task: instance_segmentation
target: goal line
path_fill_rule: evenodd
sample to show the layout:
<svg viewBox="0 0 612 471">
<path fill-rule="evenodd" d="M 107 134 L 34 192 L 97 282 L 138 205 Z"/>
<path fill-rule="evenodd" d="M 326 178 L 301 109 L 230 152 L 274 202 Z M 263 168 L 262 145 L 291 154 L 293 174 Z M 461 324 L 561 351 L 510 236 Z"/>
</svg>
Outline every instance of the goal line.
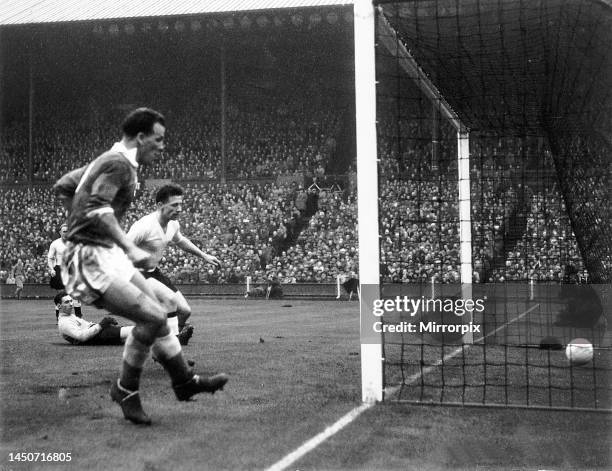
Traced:
<svg viewBox="0 0 612 471">
<path fill-rule="evenodd" d="M 305 442 L 299 447 L 268 468 L 265 471 L 282 471 L 286 469 L 291 465 L 354 421 L 362 414 L 373 407 L 377 402 L 366 402 L 350 411 L 324 430 Z M 424 369 L 408 378 L 407 384 L 413 383 L 425 374 L 469 348 L 472 344 L 465 344 L 464 346 L 456 349 L 441 359 L 435 364 Z M 485 335 L 475 340 L 475 342 L 481 341 L 516 322 L 537 308 L 540 304 L 536 304 L 518 316 Z M 399 391 L 401 386 L 394 386 L 385 390 L 386 395 L 392 395 Z"/>
</svg>

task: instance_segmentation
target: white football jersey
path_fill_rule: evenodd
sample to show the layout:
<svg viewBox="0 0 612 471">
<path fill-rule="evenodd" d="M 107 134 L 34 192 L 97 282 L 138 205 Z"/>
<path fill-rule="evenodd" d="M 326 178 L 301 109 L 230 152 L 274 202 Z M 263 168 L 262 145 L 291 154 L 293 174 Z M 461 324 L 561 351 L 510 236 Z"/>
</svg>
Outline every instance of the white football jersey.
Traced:
<svg viewBox="0 0 612 471">
<path fill-rule="evenodd" d="M 161 259 L 166 246 L 171 242 L 176 243 L 183 239 L 180 229 L 180 225 L 178 221 L 174 220 L 170 220 L 167 225 L 165 232 L 160 224 L 156 213 L 151 213 L 141 218 L 132 225 L 127 235 L 138 247 L 148 252 L 152 255 L 152 263 L 155 268 Z"/>
<path fill-rule="evenodd" d="M 62 259 L 63 259 L 63 255 L 66 249 L 66 245 L 62 239 L 58 238 L 51 243 L 48 253 L 48 259 L 53 266 L 61 265 Z"/>
<path fill-rule="evenodd" d="M 58 319 L 58 330 L 64 339 L 71 343 L 76 343 L 85 342 L 89 340 L 99 333 L 103 329 L 100 325 L 75 316 L 74 313 L 70 315 L 60 315 Z"/>
</svg>

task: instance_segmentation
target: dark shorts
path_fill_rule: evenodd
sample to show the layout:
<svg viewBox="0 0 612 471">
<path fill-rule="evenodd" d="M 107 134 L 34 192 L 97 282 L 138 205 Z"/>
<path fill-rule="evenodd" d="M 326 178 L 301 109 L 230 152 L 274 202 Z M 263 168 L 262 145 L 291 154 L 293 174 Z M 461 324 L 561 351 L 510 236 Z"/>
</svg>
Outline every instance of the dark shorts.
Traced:
<svg viewBox="0 0 612 471">
<path fill-rule="evenodd" d="M 55 273 L 51 278 L 49 284 L 51 288 L 58 290 L 63 290 L 64 286 L 61 277 L 61 269 L 59 265 L 58 265 L 54 267 Z"/>
<path fill-rule="evenodd" d="M 146 279 L 151 278 L 155 279 L 170 289 L 174 292 L 177 292 L 178 290 L 168 278 L 160 271 L 157 266 L 153 271 L 147 271 L 141 272 Z"/>
<path fill-rule="evenodd" d="M 74 345 L 79 345 L 83 346 L 92 345 L 122 345 L 123 341 L 120 336 L 121 327 L 112 325 L 105 328 L 94 337 L 84 342 L 79 342 L 64 335 L 65 340 L 66 340 Z"/>
<path fill-rule="evenodd" d="M 120 336 L 121 326 L 112 325 L 105 328 L 97 335 L 85 344 L 94 345 L 120 345 L 124 343 Z"/>
</svg>

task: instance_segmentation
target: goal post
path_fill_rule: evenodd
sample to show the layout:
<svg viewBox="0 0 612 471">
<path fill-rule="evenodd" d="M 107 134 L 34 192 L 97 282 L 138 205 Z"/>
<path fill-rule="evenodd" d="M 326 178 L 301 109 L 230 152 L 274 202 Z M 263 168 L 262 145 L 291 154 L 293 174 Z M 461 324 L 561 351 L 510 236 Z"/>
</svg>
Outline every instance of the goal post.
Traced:
<svg viewBox="0 0 612 471">
<path fill-rule="evenodd" d="M 361 287 L 360 306 L 361 352 L 362 396 L 363 402 L 374 402 L 383 400 L 383 363 L 382 334 L 374 331 L 373 326 L 376 320 L 372 310 L 373 304 L 380 296 L 379 263 L 378 189 L 376 109 L 375 40 L 375 10 L 371 0 L 356 0 L 354 7 L 356 126 L 357 176 L 357 195 L 359 227 L 358 231 L 359 249 L 359 278 Z"/>
<path fill-rule="evenodd" d="M 471 218 L 471 195 L 470 172 L 469 141 L 469 135 L 466 131 L 458 130 L 457 135 L 458 183 L 460 252 L 459 256 L 460 268 L 461 296 L 463 300 L 473 300 L 472 288 L 473 274 L 472 251 Z M 470 345 L 474 340 L 473 333 L 470 331 L 463 336 L 463 342 Z M 467 325 L 472 322 L 472 313 L 468 312 L 464 321 Z"/>
<path fill-rule="evenodd" d="M 457 130 L 457 181 L 460 222 L 460 266 L 461 298 L 472 299 L 471 205 L 470 191 L 469 134 L 467 128 L 430 79 L 421 69 L 403 43 L 399 41 L 390 25 L 370 0 L 359 0 L 354 4 L 356 125 L 358 200 L 359 232 L 359 249 L 361 296 L 360 301 L 362 368 L 362 398 L 364 402 L 379 401 L 383 399 L 383 335 L 372 330 L 377 320 L 372 311 L 374 301 L 381 298 L 380 281 L 379 211 L 378 164 L 376 102 L 376 47 L 377 41 L 394 57 L 406 75 L 432 104 L 434 109 Z M 474 339 L 470 331 L 463 336 L 463 343 L 472 343 Z M 465 318 L 464 323 L 469 324 L 472 319 Z"/>
<path fill-rule="evenodd" d="M 611 95 L 604 92 L 612 62 L 607 45 L 612 37 L 612 10 L 599 1 L 581 0 L 574 2 L 452 2 L 409 0 L 383 0 L 355 3 L 355 45 L 359 203 L 363 400 L 407 401 L 411 403 L 611 411 L 612 351 L 607 323 L 610 313 L 611 236 L 609 210 L 610 142 L 597 136 L 599 131 L 611 127 L 600 118 L 610 106 Z M 596 351 L 591 364 L 577 368 L 567 360 L 563 346 L 575 338 L 587 338 Z M 373 313 L 379 314 L 380 336 L 372 335 Z M 375 102 L 367 104 L 375 87 Z M 371 69 L 373 46 L 375 70 Z"/>
</svg>

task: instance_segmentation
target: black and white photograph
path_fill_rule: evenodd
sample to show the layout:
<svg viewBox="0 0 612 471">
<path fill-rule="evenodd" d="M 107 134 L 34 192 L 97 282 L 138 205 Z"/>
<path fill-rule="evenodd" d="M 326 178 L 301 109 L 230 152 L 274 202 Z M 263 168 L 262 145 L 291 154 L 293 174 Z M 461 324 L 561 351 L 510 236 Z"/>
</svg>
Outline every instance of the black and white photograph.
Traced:
<svg viewBox="0 0 612 471">
<path fill-rule="evenodd" d="M 139 471 L 578 471 L 612 469 L 612 105 L 612 0 L 158 0 L 2 0 L 0 12 L 0 471 L 42 470 Z"/>
</svg>

